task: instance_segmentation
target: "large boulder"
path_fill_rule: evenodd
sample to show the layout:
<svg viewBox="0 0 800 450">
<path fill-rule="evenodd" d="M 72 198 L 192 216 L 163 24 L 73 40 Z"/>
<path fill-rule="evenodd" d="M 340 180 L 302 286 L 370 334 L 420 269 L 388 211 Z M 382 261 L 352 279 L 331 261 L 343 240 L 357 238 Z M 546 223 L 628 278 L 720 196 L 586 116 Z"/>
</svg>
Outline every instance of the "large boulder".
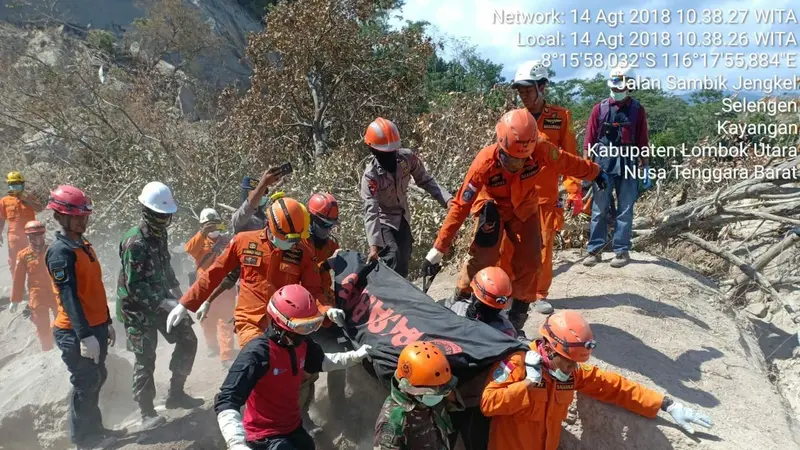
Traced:
<svg viewBox="0 0 800 450">
<path fill-rule="evenodd" d="M 650 420 L 578 394 L 562 432 L 562 449 L 718 449 L 741 448 L 756 445 L 760 448 L 795 448 L 798 444 L 798 423 L 788 406 L 768 377 L 767 365 L 758 341 L 747 330 L 746 326 L 721 312 L 713 301 L 718 292 L 714 284 L 704 277 L 670 261 L 635 253 L 631 264 L 621 269 L 610 268 L 607 261 L 593 268 L 587 268 L 578 263 L 582 256 L 575 252 L 561 252 L 562 259 L 555 269 L 556 276 L 549 298 L 556 309 L 573 309 L 581 312 L 591 323 L 598 345 L 590 362 L 604 369 L 612 370 L 710 415 L 716 425 L 709 431 L 699 428 L 693 439 L 675 425 L 669 415 L 662 412 L 657 420 Z M 456 275 L 443 273 L 438 276 L 430 292 L 433 298 L 443 298 L 451 294 Z M 532 312 L 524 329 L 530 338 L 536 336 L 542 317 Z"/>
</svg>

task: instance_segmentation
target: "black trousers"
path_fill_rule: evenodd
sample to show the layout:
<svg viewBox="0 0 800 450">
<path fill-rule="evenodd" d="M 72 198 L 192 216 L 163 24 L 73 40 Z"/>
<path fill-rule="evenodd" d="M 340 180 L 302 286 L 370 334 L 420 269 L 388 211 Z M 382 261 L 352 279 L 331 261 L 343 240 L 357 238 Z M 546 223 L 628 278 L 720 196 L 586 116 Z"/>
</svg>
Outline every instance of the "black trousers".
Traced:
<svg viewBox="0 0 800 450">
<path fill-rule="evenodd" d="M 407 221 L 403 219 L 398 230 L 392 228 L 385 225 L 381 225 L 381 231 L 384 242 L 384 255 L 382 258 L 383 262 L 404 278 L 408 276 L 409 264 L 413 247 L 413 238 L 410 227 Z"/>
<path fill-rule="evenodd" d="M 249 447 L 255 450 L 315 450 L 315 444 L 312 438 L 302 426 L 288 434 L 270 437 L 262 440 L 247 443 Z"/>
<path fill-rule="evenodd" d="M 69 407 L 68 430 L 71 441 L 76 444 L 82 444 L 103 430 L 102 415 L 98 404 L 101 389 L 106 380 L 108 372 L 105 366 L 108 344 L 108 326 L 104 324 L 92 328 L 92 333 L 96 338 L 100 346 L 100 354 L 99 363 L 95 363 L 92 359 L 82 357 L 80 351 L 80 340 L 72 329 L 66 329 L 54 328 L 53 334 L 57 345 L 61 351 L 61 356 L 70 374 L 70 381 L 73 386 Z"/>
</svg>

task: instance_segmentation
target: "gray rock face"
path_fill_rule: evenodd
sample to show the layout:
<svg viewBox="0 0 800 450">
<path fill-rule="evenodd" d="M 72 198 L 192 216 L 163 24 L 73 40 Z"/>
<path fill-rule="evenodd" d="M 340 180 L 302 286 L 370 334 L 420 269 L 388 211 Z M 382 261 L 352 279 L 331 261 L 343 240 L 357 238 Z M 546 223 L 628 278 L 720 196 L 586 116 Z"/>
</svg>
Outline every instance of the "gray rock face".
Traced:
<svg viewBox="0 0 800 450">
<path fill-rule="evenodd" d="M 221 60 L 202 68 L 208 81 L 223 85 L 238 81 L 246 81 L 250 73 L 249 67 L 243 61 L 248 33 L 263 30 L 261 24 L 234 0 L 193 0 L 188 2 L 201 10 L 204 16 L 212 26 L 214 32 L 223 38 L 225 44 L 220 56 Z M 79 28 L 98 29 L 106 29 L 120 34 L 129 29 L 134 20 L 145 16 L 145 11 L 136 6 L 135 0 L 78 0 L 58 4 L 58 13 L 59 19 Z M 36 17 L 38 12 L 28 7 L 0 8 L 0 20 L 18 24 L 27 22 Z"/>
</svg>

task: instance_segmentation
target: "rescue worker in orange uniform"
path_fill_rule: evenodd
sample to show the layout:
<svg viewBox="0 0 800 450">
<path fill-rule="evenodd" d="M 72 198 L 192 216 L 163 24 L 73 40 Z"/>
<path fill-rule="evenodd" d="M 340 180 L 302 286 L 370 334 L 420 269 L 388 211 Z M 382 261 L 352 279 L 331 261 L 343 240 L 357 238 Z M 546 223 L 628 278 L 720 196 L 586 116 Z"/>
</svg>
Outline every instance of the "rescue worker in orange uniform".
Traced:
<svg viewBox="0 0 800 450">
<path fill-rule="evenodd" d="M 70 440 L 76 445 L 78 450 L 108 447 L 127 433 L 126 429 L 112 430 L 104 428 L 98 403 L 101 389 L 107 377 L 105 362 L 109 345 L 114 346 L 116 337 L 108 307 L 106 293 L 102 280 L 102 269 L 92 245 L 83 237 L 92 209 L 92 203 L 84 192 L 72 186 L 61 185 L 52 192 L 46 208 L 54 210 L 54 217 L 62 229 L 47 250 L 45 260 L 54 291 L 57 297 L 58 314 L 53 323 L 54 337 L 62 358 L 70 373 L 70 381 L 73 386 L 69 409 L 68 426 Z"/>
<path fill-rule="evenodd" d="M 209 351 L 209 356 L 219 356 L 223 367 L 229 368 L 235 358 L 233 326 L 230 322 L 233 316 L 236 300 L 234 289 L 228 289 L 219 295 L 213 302 L 207 301 L 198 309 L 197 317 L 200 322 Z M 197 269 L 194 275 L 206 270 L 225 249 L 230 242 L 230 238 L 221 234 L 223 227 L 220 215 L 213 208 L 204 208 L 200 214 L 200 220 L 201 230 L 192 237 L 185 245 L 186 252 L 194 258 Z"/>
<path fill-rule="evenodd" d="M 539 207 L 535 177 L 543 167 L 553 167 L 559 172 L 604 184 L 606 176 L 596 164 L 563 151 L 539 134 L 535 119 L 527 109 L 515 109 L 503 115 L 496 126 L 496 143 L 484 148 L 477 154 L 451 207 L 435 242 L 422 265 L 425 274 L 435 273 L 443 257 L 449 250 L 458 230 L 471 212 L 476 218 L 474 236 L 469 251 L 469 258 L 462 268 L 457 284 L 456 298 L 468 298 L 471 294 L 470 282 L 479 270 L 499 263 L 501 241 L 504 235 L 508 236 L 515 251 L 510 264 L 515 277 L 512 284 L 514 301 L 509 319 L 522 337 L 522 327 L 527 317 L 527 307 L 536 299 L 536 279 L 541 263 L 541 245 Z M 513 306 L 518 303 L 524 308 Z"/>
<path fill-rule="evenodd" d="M 228 273 L 240 265 L 239 292 L 234 317 L 234 325 L 239 344 L 243 348 L 249 341 L 263 333 L 269 323 L 266 306 L 273 293 L 281 287 L 290 284 L 301 284 L 312 293 L 319 305 L 321 312 L 326 313 L 329 307 L 328 300 L 324 295 L 314 250 L 310 248 L 306 239 L 309 235 L 310 217 L 305 206 L 291 198 L 284 198 L 280 193 L 273 196 L 273 202 L 267 212 L 267 226 L 262 230 L 245 231 L 235 235 L 228 246 L 206 271 L 200 273 L 197 280 L 181 298 L 179 304 L 171 311 L 167 320 L 168 332 L 192 311 L 197 311 Z"/>
<path fill-rule="evenodd" d="M 596 344 L 590 326 L 577 311 L 564 310 L 547 317 L 539 329 L 542 338 L 530 343 L 530 351 L 514 353 L 496 365 L 481 398 L 481 411 L 491 419 L 489 450 L 557 450 L 564 421 L 576 391 L 603 402 L 612 403 L 648 418 L 655 418 L 659 409 L 670 414 L 676 422 L 688 432 L 693 433 L 693 424 L 709 428 L 714 424 L 710 418 L 670 398 L 614 373 L 586 364 Z"/>
<path fill-rule="evenodd" d="M 44 210 L 43 205 L 33 196 L 25 192 L 25 179 L 19 171 L 13 171 L 7 174 L 8 194 L 0 199 L 0 245 L 3 244 L 3 228 L 8 225 L 7 237 L 9 269 L 13 278 L 15 271 L 15 267 L 18 253 L 28 245 L 28 240 L 24 231 L 24 227 L 28 222 L 36 220 L 35 214 Z"/>
<path fill-rule="evenodd" d="M 539 61 L 534 60 L 523 63 L 516 72 L 512 85 L 517 91 L 524 106 L 536 119 L 538 128 L 546 136 L 548 140 L 565 152 L 577 156 L 577 146 L 570 112 L 564 107 L 545 103 L 546 90 L 549 82 L 547 68 Z M 537 281 L 536 300 L 533 304 L 534 309 L 541 314 L 549 314 L 553 312 L 553 306 L 546 301 L 553 276 L 553 249 L 555 234 L 562 229 L 564 222 L 564 201 L 559 196 L 559 173 L 554 166 L 544 166 L 534 178 L 539 199 L 539 212 L 542 241 L 542 264 Z M 581 213 L 583 194 L 580 180 L 570 177 L 565 177 L 563 184 L 568 194 L 567 204 L 574 214 Z M 501 267 L 512 276 L 510 265 L 514 249 L 510 240 L 506 236 L 501 247 Z"/>
<path fill-rule="evenodd" d="M 46 227 L 38 221 L 31 221 L 26 224 L 24 229 L 29 241 L 30 245 L 18 253 L 16 264 L 9 310 L 14 313 L 21 303 L 27 282 L 29 301 L 27 306 L 31 311 L 31 318 L 43 351 L 50 351 L 54 345 L 53 335 L 51 327 L 51 312 L 54 319 L 58 313 L 55 295 L 45 261 L 46 246 L 45 241 Z"/>
</svg>

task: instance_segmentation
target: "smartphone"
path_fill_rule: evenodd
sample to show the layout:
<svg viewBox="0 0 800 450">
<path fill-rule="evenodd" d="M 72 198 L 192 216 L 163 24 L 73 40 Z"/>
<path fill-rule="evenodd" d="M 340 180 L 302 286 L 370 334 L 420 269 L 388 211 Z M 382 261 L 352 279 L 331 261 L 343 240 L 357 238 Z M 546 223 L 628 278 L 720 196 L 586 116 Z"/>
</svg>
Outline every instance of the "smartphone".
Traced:
<svg viewBox="0 0 800 450">
<path fill-rule="evenodd" d="M 293 168 L 290 162 L 282 163 L 279 167 L 279 171 L 282 177 L 292 173 L 293 172 Z"/>
</svg>

